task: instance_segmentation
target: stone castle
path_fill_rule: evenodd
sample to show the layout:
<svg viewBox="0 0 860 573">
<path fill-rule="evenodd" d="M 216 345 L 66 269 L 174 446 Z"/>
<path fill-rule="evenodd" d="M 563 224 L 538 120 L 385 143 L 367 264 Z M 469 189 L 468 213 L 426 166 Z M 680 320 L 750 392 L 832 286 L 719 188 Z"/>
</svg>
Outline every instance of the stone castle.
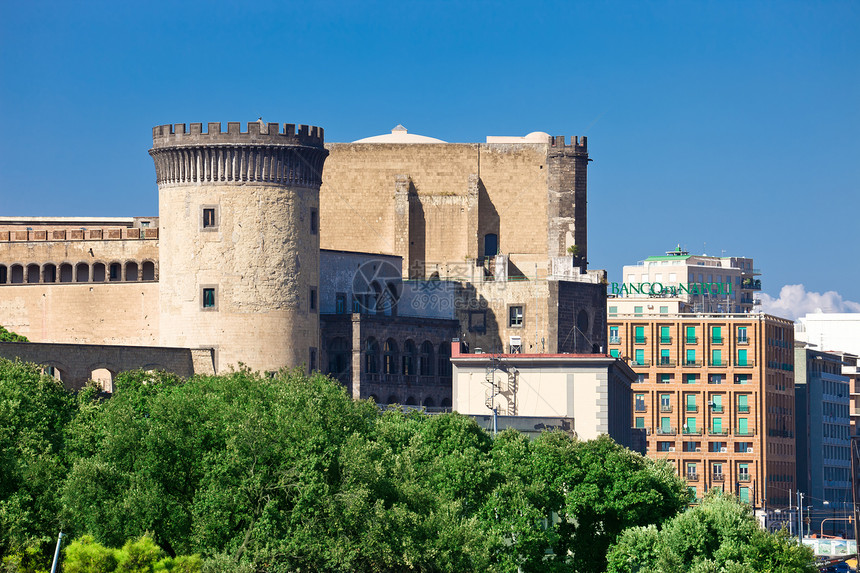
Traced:
<svg viewBox="0 0 860 573">
<path fill-rule="evenodd" d="M 99 218 L 0 217 L 0 324 L 28 337 L 32 343 L 0 345 L 0 355 L 18 356 L 45 364 L 71 387 L 79 386 L 98 372 L 109 390 L 113 374 L 128 368 L 164 368 L 183 374 L 221 371 L 241 364 L 262 372 L 303 365 L 338 377 L 357 398 L 445 408 L 451 406 L 451 339 L 488 352 L 563 353 L 602 353 L 606 351 L 605 272 L 587 269 L 587 142 L 535 132 L 524 137 L 488 137 L 486 143 L 451 143 L 412 134 L 399 126 L 391 133 L 349 143 L 325 144 L 321 127 L 260 122 L 227 123 L 161 125 L 153 129 L 153 156 L 159 193 L 159 217 Z"/>
</svg>

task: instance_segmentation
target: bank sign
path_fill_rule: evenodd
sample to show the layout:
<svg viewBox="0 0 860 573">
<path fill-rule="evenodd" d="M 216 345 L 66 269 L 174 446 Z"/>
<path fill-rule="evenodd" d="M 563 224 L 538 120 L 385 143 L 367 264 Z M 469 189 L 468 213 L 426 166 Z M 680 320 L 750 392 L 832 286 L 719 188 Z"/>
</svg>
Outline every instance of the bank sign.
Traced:
<svg viewBox="0 0 860 573">
<path fill-rule="evenodd" d="M 622 283 L 613 282 L 608 285 L 609 289 L 608 294 L 627 296 L 635 294 L 650 295 L 678 296 L 685 293 L 695 295 L 727 295 L 732 293 L 732 282 L 708 282 L 679 283 L 678 285 L 664 285 L 660 282 Z"/>
</svg>

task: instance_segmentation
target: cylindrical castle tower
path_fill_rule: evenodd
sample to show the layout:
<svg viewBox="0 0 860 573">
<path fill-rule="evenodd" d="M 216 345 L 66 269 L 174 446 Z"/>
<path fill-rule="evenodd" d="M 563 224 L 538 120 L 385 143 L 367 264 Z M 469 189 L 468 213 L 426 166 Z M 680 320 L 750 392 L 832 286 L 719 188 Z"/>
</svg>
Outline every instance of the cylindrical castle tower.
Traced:
<svg viewBox="0 0 860 573">
<path fill-rule="evenodd" d="M 205 134 L 201 124 L 164 125 L 153 128 L 153 156 L 159 190 L 160 343 L 166 346 L 191 347 L 215 347 L 217 371 L 242 363 L 254 370 L 270 371 L 304 364 L 316 369 L 319 330 L 317 290 L 319 283 L 319 193 L 323 165 L 328 152 L 324 149 L 322 128 L 300 125 L 252 122 L 243 133 L 239 122 L 230 122 L 225 134 L 220 123 L 209 123 Z"/>
</svg>

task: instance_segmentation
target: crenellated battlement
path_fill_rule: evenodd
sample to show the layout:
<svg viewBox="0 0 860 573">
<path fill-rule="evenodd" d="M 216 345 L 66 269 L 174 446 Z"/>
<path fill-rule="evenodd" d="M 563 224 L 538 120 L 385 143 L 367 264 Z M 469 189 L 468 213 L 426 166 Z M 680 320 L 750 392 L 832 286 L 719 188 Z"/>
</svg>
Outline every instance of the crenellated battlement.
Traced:
<svg viewBox="0 0 860 573">
<path fill-rule="evenodd" d="M 242 126 L 241 122 L 227 122 L 227 131 L 223 131 L 221 122 L 210 122 L 206 124 L 206 132 L 203 123 L 179 124 L 165 124 L 153 128 L 153 147 L 157 148 L 190 145 L 224 144 L 237 145 L 247 144 L 252 145 L 294 145 L 316 147 L 324 147 L 324 131 L 321 127 L 305 125 L 270 123 L 257 122 L 248 122 L 246 131 L 241 130 Z"/>
<path fill-rule="evenodd" d="M 587 152 L 587 136 L 572 136 L 568 146 L 565 142 L 565 136 L 551 136 L 550 141 L 551 147 L 571 148 L 577 151 Z"/>
</svg>

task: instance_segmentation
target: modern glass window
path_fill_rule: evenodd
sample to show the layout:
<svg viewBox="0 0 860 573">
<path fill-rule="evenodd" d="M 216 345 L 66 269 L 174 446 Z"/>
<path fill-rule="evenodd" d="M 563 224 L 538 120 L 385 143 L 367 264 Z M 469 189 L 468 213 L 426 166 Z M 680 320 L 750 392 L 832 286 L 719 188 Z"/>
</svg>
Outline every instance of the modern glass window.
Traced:
<svg viewBox="0 0 860 573">
<path fill-rule="evenodd" d="M 646 339 L 645 338 L 644 326 L 637 326 L 634 328 L 635 338 L 635 343 L 645 343 Z"/>
<path fill-rule="evenodd" d="M 720 366 L 722 365 L 721 354 L 721 350 L 719 349 L 713 349 L 712 352 L 712 365 L 715 366 Z"/>
<path fill-rule="evenodd" d="M 660 306 L 659 308 L 659 312 L 662 314 L 668 314 L 669 310 L 669 307 L 667 306 Z"/>
<path fill-rule="evenodd" d="M 712 464 L 712 473 L 714 477 L 721 478 L 723 477 L 723 467 L 722 463 L 720 463 L 716 462 Z"/>
<path fill-rule="evenodd" d="M 696 476 L 697 472 L 697 464 L 693 462 L 688 462 L 686 465 L 686 472 L 688 476 Z"/>
<path fill-rule="evenodd" d="M 710 384 L 720 384 L 722 383 L 723 375 L 721 374 L 709 374 L 708 376 L 708 380 Z"/>
<path fill-rule="evenodd" d="M 748 366 L 747 359 L 747 349 L 738 349 L 738 353 L 737 366 Z"/>
<path fill-rule="evenodd" d="M 660 374 L 659 375 L 659 383 L 667 384 L 672 382 L 672 374 L 662 373 Z"/>
<path fill-rule="evenodd" d="M 713 326 L 715 327 L 712 327 L 712 342 L 718 344 L 722 343 L 721 327 L 717 326 Z"/>
<path fill-rule="evenodd" d="M 643 307 L 641 306 L 634 306 L 634 316 L 637 317 L 641 317 L 643 312 Z"/>
<path fill-rule="evenodd" d="M 609 315 L 612 316 L 616 316 L 618 312 L 618 307 L 616 306 L 609 306 L 608 311 Z"/>
<path fill-rule="evenodd" d="M 660 340 L 661 344 L 667 344 L 671 343 L 670 328 L 669 326 L 660 326 Z"/>
<path fill-rule="evenodd" d="M 635 349 L 634 354 L 634 360 L 637 365 L 644 365 L 645 363 L 644 353 L 644 349 Z"/>
<path fill-rule="evenodd" d="M 646 407 L 645 408 L 645 403 L 644 394 L 636 394 L 634 398 L 634 409 L 637 411 L 645 411 Z"/>
<path fill-rule="evenodd" d="M 696 361 L 696 350 L 694 349 L 687 349 L 686 352 L 686 364 L 689 365 L 695 365 Z"/>
<path fill-rule="evenodd" d="M 686 326 L 686 343 L 693 344 L 697 342 L 695 330 L 695 327 L 691 326 Z"/>
<path fill-rule="evenodd" d="M 609 331 L 609 339 L 610 337 L 609 343 L 620 343 L 619 326 L 610 326 Z"/>
</svg>

